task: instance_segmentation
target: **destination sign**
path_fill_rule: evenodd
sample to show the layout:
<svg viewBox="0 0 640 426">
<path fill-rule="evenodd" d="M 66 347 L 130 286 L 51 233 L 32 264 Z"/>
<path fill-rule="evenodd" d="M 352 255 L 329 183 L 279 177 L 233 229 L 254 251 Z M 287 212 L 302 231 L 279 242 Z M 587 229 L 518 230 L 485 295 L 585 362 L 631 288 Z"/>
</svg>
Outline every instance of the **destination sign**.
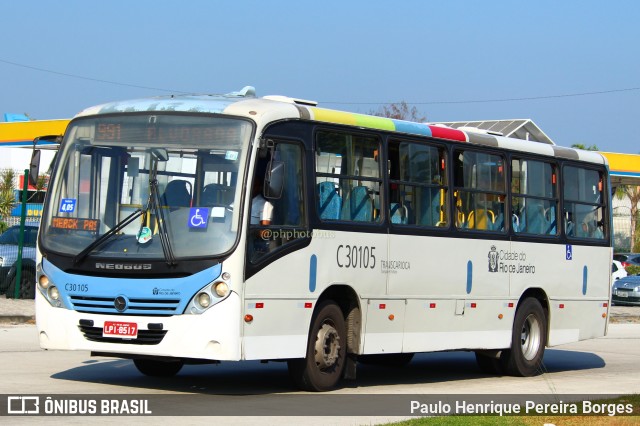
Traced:
<svg viewBox="0 0 640 426">
<path fill-rule="evenodd" d="M 207 125 L 198 124 L 188 125 L 175 125 L 167 126 L 152 124 L 145 124 L 125 122 L 115 123 L 96 123 L 95 134 L 95 140 L 101 142 L 144 142 L 161 144 L 203 142 L 238 141 L 240 128 L 237 124 L 229 125 L 223 125 L 219 123 Z"/>
<path fill-rule="evenodd" d="M 81 231 L 87 231 L 97 233 L 99 225 L 99 220 L 95 219 L 79 218 L 57 217 L 53 217 L 51 225 L 52 228 L 61 229 Z"/>
</svg>

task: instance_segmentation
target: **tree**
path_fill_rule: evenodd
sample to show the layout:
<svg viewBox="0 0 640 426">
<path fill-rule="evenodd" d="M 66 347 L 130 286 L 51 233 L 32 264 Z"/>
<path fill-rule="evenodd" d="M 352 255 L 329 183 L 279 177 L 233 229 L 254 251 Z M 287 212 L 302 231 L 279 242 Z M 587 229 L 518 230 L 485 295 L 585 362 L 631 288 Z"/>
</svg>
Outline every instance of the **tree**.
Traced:
<svg viewBox="0 0 640 426">
<path fill-rule="evenodd" d="M 630 218 L 631 223 L 630 232 L 630 252 L 636 252 L 640 251 L 640 241 L 636 241 L 637 235 L 639 207 L 638 206 L 640 202 L 640 186 L 630 185 L 621 185 L 616 188 L 615 197 L 621 200 L 627 197 L 631 201 Z"/>
<path fill-rule="evenodd" d="M 599 150 L 596 144 L 588 146 L 585 146 L 587 145 L 575 143 L 577 144 L 572 144 L 571 147 L 574 148 L 591 151 L 599 151 Z"/>
<path fill-rule="evenodd" d="M 422 115 L 415 106 L 409 107 L 405 101 L 401 101 L 401 102 L 384 105 L 376 111 L 372 111 L 368 114 L 394 119 L 418 122 L 426 122 L 427 117 Z"/>
<path fill-rule="evenodd" d="M 12 209 L 16 206 L 14 190 L 14 183 L 16 175 L 14 170 L 10 169 L 5 169 L 0 172 L 0 216 L 4 222 L 10 215 Z"/>
</svg>

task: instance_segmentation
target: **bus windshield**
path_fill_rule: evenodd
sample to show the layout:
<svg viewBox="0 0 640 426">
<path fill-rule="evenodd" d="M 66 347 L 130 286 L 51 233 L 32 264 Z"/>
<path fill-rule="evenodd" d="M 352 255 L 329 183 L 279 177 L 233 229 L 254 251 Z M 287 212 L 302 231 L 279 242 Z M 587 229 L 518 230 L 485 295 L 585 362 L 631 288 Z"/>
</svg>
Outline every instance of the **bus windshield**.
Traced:
<svg viewBox="0 0 640 426">
<path fill-rule="evenodd" d="M 253 127 L 249 121 L 219 116 L 153 113 L 139 114 L 95 116 L 77 119 L 71 123 L 67 131 L 49 193 L 51 197 L 42 227 L 42 248 L 62 255 L 75 256 L 78 261 L 89 255 L 105 258 L 159 260 L 210 257 L 227 253 L 235 243 L 239 222 L 242 179 Z"/>
</svg>

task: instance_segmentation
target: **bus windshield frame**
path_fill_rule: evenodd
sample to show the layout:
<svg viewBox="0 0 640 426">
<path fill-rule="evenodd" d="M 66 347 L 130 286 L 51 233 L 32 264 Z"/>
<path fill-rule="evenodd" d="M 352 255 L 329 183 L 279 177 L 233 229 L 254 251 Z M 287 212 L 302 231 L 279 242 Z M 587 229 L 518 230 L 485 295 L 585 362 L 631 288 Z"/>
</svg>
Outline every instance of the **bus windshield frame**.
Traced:
<svg viewBox="0 0 640 426">
<path fill-rule="evenodd" d="M 234 248 L 238 239 L 241 219 L 242 191 L 255 124 L 251 120 L 214 114 L 203 114 L 149 112 L 90 116 L 75 119 L 70 123 L 61 146 L 58 163 L 53 175 L 42 223 L 41 242 L 42 251 L 75 258 L 76 264 L 89 256 L 116 260 L 175 261 L 190 259 L 223 257 Z"/>
</svg>

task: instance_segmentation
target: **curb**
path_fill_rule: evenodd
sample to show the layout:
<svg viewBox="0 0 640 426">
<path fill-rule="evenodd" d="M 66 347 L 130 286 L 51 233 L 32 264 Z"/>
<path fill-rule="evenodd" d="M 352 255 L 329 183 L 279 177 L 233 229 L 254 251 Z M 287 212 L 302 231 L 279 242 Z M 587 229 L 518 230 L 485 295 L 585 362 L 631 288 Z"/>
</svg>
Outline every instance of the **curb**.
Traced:
<svg viewBox="0 0 640 426">
<path fill-rule="evenodd" d="M 609 319 L 610 324 L 611 323 L 640 323 L 640 316 L 635 315 L 621 314 L 617 314 L 615 315 L 611 315 Z"/>
<path fill-rule="evenodd" d="M 36 321 L 35 320 L 35 316 L 17 315 L 2 315 L 4 316 L 0 316 L 0 324 L 23 324 Z"/>
</svg>

